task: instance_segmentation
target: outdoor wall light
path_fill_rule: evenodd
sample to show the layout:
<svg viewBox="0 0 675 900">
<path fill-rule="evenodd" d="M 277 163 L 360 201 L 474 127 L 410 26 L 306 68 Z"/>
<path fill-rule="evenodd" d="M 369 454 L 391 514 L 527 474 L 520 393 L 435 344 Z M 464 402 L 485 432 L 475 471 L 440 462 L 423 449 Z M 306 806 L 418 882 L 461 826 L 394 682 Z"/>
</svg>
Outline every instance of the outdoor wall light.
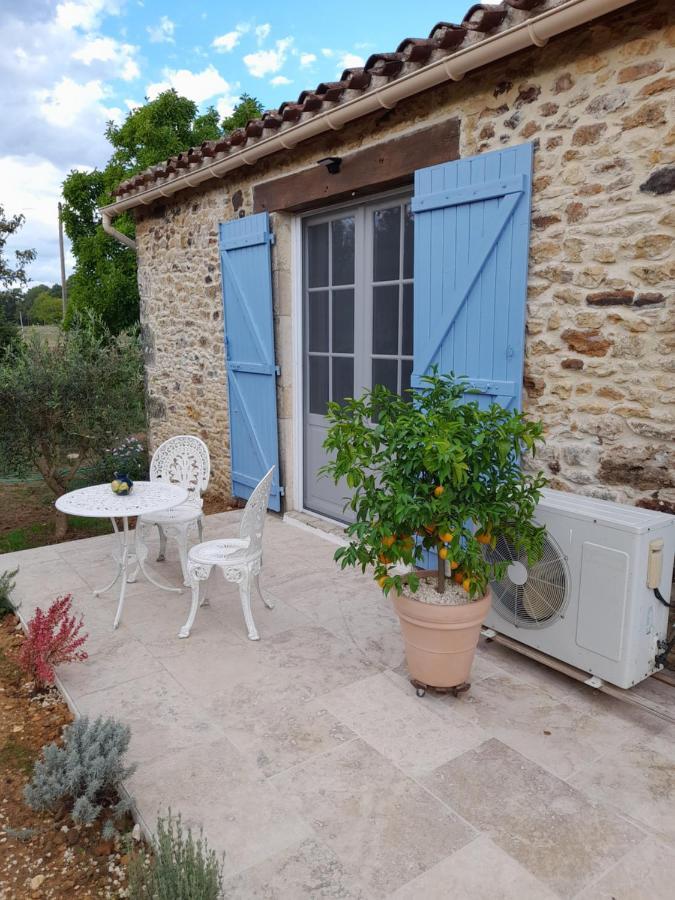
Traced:
<svg viewBox="0 0 675 900">
<path fill-rule="evenodd" d="M 342 161 L 342 157 L 331 156 L 320 159 L 316 164 L 325 166 L 330 175 L 337 174 L 340 172 L 340 168 Z"/>
</svg>

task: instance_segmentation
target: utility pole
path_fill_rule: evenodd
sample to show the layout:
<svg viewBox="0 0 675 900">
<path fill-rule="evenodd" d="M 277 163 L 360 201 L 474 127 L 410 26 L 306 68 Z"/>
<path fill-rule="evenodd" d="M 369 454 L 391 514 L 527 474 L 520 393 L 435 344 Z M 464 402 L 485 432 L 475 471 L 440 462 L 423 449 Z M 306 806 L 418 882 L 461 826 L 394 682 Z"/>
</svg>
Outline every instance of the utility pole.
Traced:
<svg viewBox="0 0 675 900">
<path fill-rule="evenodd" d="M 62 303 L 63 319 L 65 320 L 67 305 L 67 292 L 65 266 L 64 242 L 63 235 L 62 208 L 61 201 L 58 205 L 59 244 L 60 254 L 61 280 Z"/>
</svg>

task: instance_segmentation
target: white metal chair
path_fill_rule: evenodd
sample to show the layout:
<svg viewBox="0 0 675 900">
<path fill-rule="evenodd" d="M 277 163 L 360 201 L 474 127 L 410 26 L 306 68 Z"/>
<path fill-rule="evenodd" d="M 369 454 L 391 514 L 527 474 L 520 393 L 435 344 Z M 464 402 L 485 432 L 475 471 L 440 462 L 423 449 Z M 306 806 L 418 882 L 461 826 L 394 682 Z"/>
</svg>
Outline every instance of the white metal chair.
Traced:
<svg viewBox="0 0 675 900">
<path fill-rule="evenodd" d="M 262 565 L 262 538 L 274 469 L 274 465 L 258 484 L 247 502 L 241 521 L 239 538 L 213 540 L 198 544 L 190 549 L 188 557 L 188 572 L 192 590 L 192 599 L 189 617 L 179 633 L 180 638 L 189 637 L 200 602 L 200 583 L 208 580 L 214 566 L 220 568 L 226 581 L 238 584 L 243 613 L 250 640 L 260 640 L 251 611 L 251 586 L 269 609 L 274 608 L 274 603 L 262 594 L 258 580 Z M 208 603 L 205 596 L 201 601 L 201 605 Z"/>
<path fill-rule="evenodd" d="M 150 481 L 159 480 L 182 486 L 188 491 L 189 497 L 184 503 L 166 510 L 141 517 L 136 527 L 149 525 L 158 527 L 160 543 L 158 561 L 163 561 L 165 557 L 167 537 L 171 537 L 177 541 L 184 584 L 189 587 L 188 572 L 188 541 L 190 532 L 196 525 L 200 542 L 203 538 L 202 494 L 207 488 L 210 476 L 210 458 L 207 446 L 199 437 L 188 435 L 179 435 L 164 441 L 153 454 L 150 466 Z"/>
</svg>

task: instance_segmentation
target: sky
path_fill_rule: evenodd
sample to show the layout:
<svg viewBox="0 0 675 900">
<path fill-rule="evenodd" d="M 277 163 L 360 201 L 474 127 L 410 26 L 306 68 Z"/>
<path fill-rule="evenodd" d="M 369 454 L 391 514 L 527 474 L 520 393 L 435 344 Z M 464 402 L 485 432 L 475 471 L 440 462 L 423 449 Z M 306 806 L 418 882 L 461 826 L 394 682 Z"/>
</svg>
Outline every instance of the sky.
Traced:
<svg viewBox="0 0 675 900">
<path fill-rule="evenodd" d="M 226 116 L 244 91 L 260 99 L 265 108 L 273 108 L 323 81 L 336 80 L 345 67 L 361 65 L 372 52 L 393 50 L 404 37 L 425 37 L 437 21 L 459 22 L 470 5 L 469 0 L 416 0 L 412 3 L 395 0 L 342 0 L 338 3 L 315 0 L 251 0 L 247 2 L 162 0 L 0 0 L 0 193 L 6 216 L 23 212 L 27 223 L 7 248 L 32 247 L 39 255 L 30 268 L 31 282 L 59 282 L 57 207 L 62 181 L 70 170 L 104 166 L 112 151 L 103 134 L 107 120 L 121 122 L 129 111 L 171 86 L 204 109 L 211 105 Z M 68 249 L 66 266 L 69 275 L 74 261 Z"/>
</svg>

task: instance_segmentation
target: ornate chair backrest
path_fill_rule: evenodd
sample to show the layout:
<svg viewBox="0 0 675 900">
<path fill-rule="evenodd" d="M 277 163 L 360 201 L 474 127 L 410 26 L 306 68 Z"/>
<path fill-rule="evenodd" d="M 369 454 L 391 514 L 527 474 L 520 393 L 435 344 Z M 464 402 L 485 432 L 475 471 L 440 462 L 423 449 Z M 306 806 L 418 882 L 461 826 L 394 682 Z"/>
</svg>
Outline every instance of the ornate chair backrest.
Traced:
<svg viewBox="0 0 675 900">
<path fill-rule="evenodd" d="M 201 506 L 201 495 L 207 488 L 210 476 L 210 458 L 207 446 L 199 437 L 188 435 L 180 435 L 168 439 L 159 446 L 153 455 L 150 467 L 150 481 L 160 480 L 181 486 L 188 490 L 188 502 Z"/>
<path fill-rule="evenodd" d="M 242 518 L 240 529 L 240 538 L 249 540 L 249 544 L 247 550 L 248 554 L 260 552 L 262 548 L 262 537 L 274 470 L 273 465 L 256 487 L 247 502 Z"/>
</svg>

